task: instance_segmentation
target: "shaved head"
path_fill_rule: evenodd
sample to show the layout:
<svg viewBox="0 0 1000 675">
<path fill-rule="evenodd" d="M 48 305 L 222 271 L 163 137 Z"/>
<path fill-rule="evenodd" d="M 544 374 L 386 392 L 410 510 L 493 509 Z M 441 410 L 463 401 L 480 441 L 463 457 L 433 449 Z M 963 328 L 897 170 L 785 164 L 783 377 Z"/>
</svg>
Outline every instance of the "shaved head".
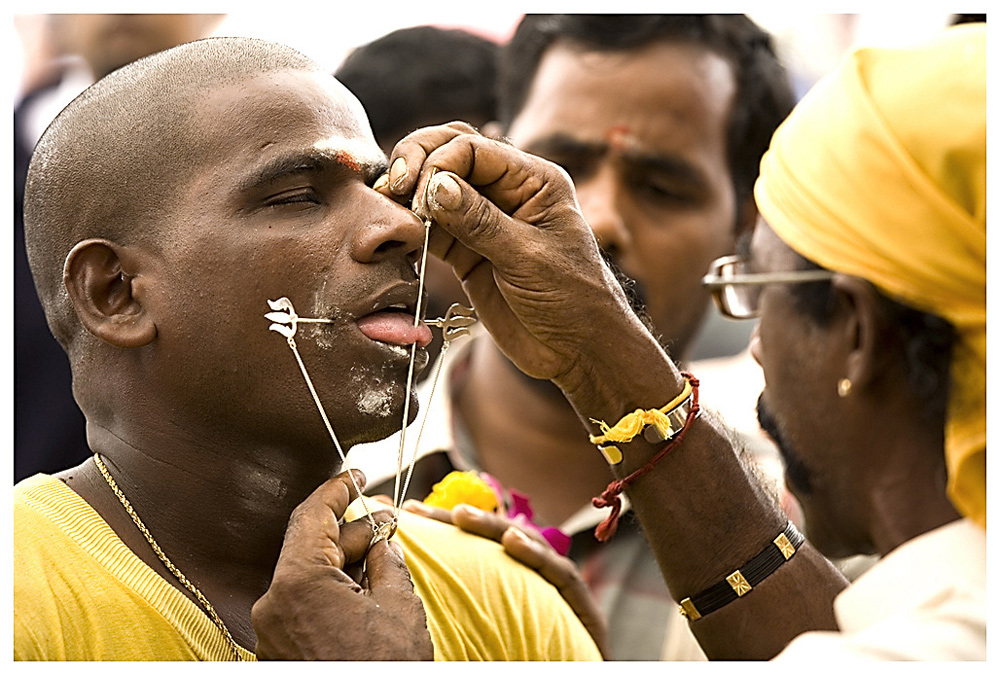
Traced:
<svg viewBox="0 0 1000 675">
<path fill-rule="evenodd" d="M 194 113 L 200 101 L 219 88 L 274 71 L 293 70 L 325 72 L 318 64 L 286 46 L 248 38 L 215 38 L 185 44 L 129 64 L 95 83 L 61 112 L 41 138 L 33 154 L 26 185 L 24 221 L 27 252 L 36 286 L 52 332 L 67 350 L 81 329 L 63 284 L 63 265 L 73 246 L 84 239 L 100 238 L 124 245 L 140 244 L 155 247 L 169 229 L 172 198 L 204 161 Z"/>
</svg>

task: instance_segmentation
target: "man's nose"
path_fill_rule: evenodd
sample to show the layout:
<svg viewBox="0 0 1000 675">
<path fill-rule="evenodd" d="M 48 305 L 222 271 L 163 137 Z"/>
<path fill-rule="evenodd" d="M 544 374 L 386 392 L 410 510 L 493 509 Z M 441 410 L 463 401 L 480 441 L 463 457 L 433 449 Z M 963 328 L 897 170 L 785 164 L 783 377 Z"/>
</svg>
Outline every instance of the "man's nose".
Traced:
<svg viewBox="0 0 1000 675">
<path fill-rule="evenodd" d="M 751 355 L 758 364 L 762 366 L 761 359 L 761 343 L 759 331 L 760 325 L 758 321 L 754 326 L 750 336 L 749 345 L 749 350 Z"/>
<path fill-rule="evenodd" d="M 412 262 L 417 260 L 424 245 L 426 229 L 424 223 L 410 210 L 377 193 L 372 192 L 372 199 L 362 226 L 356 230 L 351 253 L 358 262 L 371 263 L 391 257 L 406 257 Z"/>
<path fill-rule="evenodd" d="M 622 213 L 623 188 L 620 179 L 610 167 L 602 166 L 592 175 L 577 184 L 577 196 L 584 216 L 593 231 L 601 249 L 613 255 L 620 253 L 631 245 L 631 237 Z"/>
</svg>

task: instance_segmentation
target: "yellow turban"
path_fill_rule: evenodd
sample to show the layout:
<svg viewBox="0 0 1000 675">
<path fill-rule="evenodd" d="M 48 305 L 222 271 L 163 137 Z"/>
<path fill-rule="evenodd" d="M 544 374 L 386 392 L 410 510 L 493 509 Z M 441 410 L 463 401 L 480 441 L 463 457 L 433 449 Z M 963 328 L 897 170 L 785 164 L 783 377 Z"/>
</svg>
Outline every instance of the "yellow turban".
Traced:
<svg viewBox="0 0 1000 675">
<path fill-rule="evenodd" d="M 986 27 L 962 26 L 945 30 L 931 42 L 908 49 L 857 49 L 838 69 L 815 86 L 776 132 L 762 163 L 755 194 L 761 214 L 783 241 L 803 256 L 827 268 L 869 280 L 887 296 L 913 308 L 945 318 L 956 328 L 958 337 L 953 356 L 945 438 L 949 498 L 962 513 L 986 528 Z"/>
</svg>

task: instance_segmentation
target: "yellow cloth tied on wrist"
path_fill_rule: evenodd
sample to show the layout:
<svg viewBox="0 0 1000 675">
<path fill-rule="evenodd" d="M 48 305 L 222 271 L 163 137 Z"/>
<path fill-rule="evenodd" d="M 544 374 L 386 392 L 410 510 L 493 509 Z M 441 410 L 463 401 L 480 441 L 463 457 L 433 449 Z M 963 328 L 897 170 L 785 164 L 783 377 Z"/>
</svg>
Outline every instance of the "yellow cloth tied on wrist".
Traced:
<svg viewBox="0 0 1000 675">
<path fill-rule="evenodd" d="M 949 474 L 948 495 L 959 510 L 986 529 L 986 303 L 986 26 L 961 26 L 945 30 L 931 42 L 905 49 L 860 49 L 847 58 L 838 69 L 815 86 L 777 131 L 763 161 L 754 193 L 762 216 L 785 243 L 802 255 L 827 268 L 869 280 L 887 296 L 913 308 L 946 318 L 958 333 L 952 361 L 945 450 Z"/>
</svg>

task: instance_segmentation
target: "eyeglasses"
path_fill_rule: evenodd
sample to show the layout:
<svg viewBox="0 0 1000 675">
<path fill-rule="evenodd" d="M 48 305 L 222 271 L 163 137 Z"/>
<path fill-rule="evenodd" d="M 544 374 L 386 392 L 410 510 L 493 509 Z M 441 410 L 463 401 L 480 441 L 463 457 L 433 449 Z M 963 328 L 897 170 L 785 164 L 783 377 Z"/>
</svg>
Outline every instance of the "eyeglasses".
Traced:
<svg viewBox="0 0 1000 675">
<path fill-rule="evenodd" d="M 748 261 L 738 256 L 726 256 L 718 259 L 713 263 L 709 273 L 702 280 L 703 286 L 711 291 L 716 304 L 721 312 L 730 318 L 739 319 L 755 318 L 759 312 L 759 298 L 763 285 L 778 283 L 792 284 L 827 281 L 834 277 L 834 272 L 827 270 L 804 270 L 768 273 L 750 273 Z"/>
</svg>

